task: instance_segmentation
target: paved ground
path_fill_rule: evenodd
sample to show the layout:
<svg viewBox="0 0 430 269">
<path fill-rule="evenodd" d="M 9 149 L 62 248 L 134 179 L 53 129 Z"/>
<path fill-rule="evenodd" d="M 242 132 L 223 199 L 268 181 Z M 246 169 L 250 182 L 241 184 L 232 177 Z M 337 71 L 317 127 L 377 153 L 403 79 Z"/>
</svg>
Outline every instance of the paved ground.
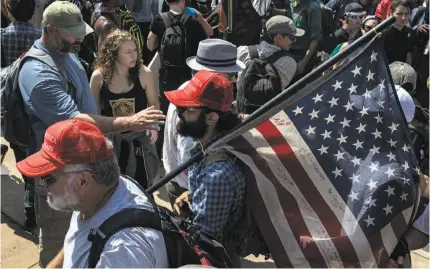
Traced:
<svg viewBox="0 0 430 269">
<path fill-rule="evenodd" d="M 23 229 L 24 216 L 23 197 L 24 185 L 20 175 L 16 169 L 13 154 L 10 150 L 3 163 L 1 180 L 1 255 L 0 268 L 38 268 L 38 246 L 37 231 L 27 232 Z M 414 268 L 429 268 L 429 252 L 422 250 L 412 252 L 412 260 Z M 275 267 L 273 261 L 266 261 L 262 258 L 249 257 L 242 262 L 243 267 L 266 268 L 271 268 Z M 155 192 L 155 198 L 157 203 L 163 206 L 169 206 L 167 196 L 165 190 L 161 188 L 160 192 Z M 1 137 L 1 144 L 6 142 Z"/>
</svg>

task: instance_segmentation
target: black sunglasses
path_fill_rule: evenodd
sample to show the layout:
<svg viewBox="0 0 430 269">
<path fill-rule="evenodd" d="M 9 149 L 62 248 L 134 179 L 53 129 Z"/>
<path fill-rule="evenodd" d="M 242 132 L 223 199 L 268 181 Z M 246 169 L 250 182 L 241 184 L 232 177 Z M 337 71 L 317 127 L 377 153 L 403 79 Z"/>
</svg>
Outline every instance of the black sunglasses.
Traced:
<svg viewBox="0 0 430 269">
<path fill-rule="evenodd" d="M 49 175 L 45 175 L 47 176 L 42 176 L 41 179 L 42 183 L 47 187 L 56 183 L 57 180 L 55 176 Z"/>
<path fill-rule="evenodd" d="M 294 42 L 292 43 L 296 42 L 297 38 L 296 36 L 288 34 L 286 34 L 282 36 L 286 37 L 284 36 L 286 36 L 292 41 L 290 42 Z"/>
<path fill-rule="evenodd" d="M 201 107 L 181 107 L 177 106 L 176 110 L 178 111 L 176 112 L 183 113 L 186 111 L 193 112 L 197 111 L 201 109 Z"/>
</svg>

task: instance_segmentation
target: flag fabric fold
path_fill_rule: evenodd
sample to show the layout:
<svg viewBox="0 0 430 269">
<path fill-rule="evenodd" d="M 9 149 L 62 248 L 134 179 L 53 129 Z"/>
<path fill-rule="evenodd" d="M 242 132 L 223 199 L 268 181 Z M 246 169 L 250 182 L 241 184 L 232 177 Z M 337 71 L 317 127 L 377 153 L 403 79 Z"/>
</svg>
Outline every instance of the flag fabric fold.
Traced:
<svg viewBox="0 0 430 269">
<path fill-rule="evenodd" d="M 420 173 L 411 142 L 407 125 L 395 92 L 380 38 L 377 37 L 351 54 L 337 69 L 321 77 L 239 130 L 219 140 L 210 148 L 225 147 L 242 161 L 247 172 L 247 191 L 251 198 L 251 207 L 256 220 L 277 267 L 383 267 L 412 218 L 418 194 L 418 177 Z"/>
</svg>

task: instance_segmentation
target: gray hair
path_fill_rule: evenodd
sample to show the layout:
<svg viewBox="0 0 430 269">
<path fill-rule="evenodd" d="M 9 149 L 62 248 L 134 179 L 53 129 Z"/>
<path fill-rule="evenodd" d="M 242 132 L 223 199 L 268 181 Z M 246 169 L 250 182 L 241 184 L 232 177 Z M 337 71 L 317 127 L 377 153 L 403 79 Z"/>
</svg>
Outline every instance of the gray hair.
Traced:
<svg viewBox="0 0 430 269">
<path fill-rule="evenodd" d="M 120 176 L 120 168 L 117 159 L 114 154 L 106 160 L 94 163 L 80 164 L 70 164 L 65 166 L 62 171 L 66 173 L 72 173 L 76 172 L 89 171 L 93 173 L 95 181 L 99 184 L 109 185 L 113 183 L 118 181 Z M 106 141 L 109 147 L 113 147 L 112 142 L 106 138 Z"/>
</svg>

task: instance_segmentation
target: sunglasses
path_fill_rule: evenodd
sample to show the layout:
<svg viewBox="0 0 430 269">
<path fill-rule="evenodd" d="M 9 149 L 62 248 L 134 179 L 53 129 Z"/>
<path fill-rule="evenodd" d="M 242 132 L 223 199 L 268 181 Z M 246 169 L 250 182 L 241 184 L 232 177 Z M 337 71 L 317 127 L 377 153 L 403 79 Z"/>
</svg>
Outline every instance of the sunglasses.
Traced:
<svg viewBox="0 0 430 269">
<path fill-rule="evenodd" d="M 192 112 L 196 112 L 202 109 L 200 108 L 202 107 L 187 107 L 189 108 L 183 107 L 178 107 L 176 108 L 177 112 L 182 113 L 186 112 L 184 111 Z"/>
<path fill-rule="evenodd" d="M 41 180 L 43 184 L 43 185 L 47 187 L 52 185 L 56 183 L 57 180 L 55 176 L 51 175 L 41 176 Z"/>
<path fill-rule="evenodd" d="M 294 42 L 292 43 L 296 42 L 297 38 L 296 36 L 288 34 L 286 34 L 282 36 L 287 37 L 292 41 L 290 42 Z"/>
</svg>

